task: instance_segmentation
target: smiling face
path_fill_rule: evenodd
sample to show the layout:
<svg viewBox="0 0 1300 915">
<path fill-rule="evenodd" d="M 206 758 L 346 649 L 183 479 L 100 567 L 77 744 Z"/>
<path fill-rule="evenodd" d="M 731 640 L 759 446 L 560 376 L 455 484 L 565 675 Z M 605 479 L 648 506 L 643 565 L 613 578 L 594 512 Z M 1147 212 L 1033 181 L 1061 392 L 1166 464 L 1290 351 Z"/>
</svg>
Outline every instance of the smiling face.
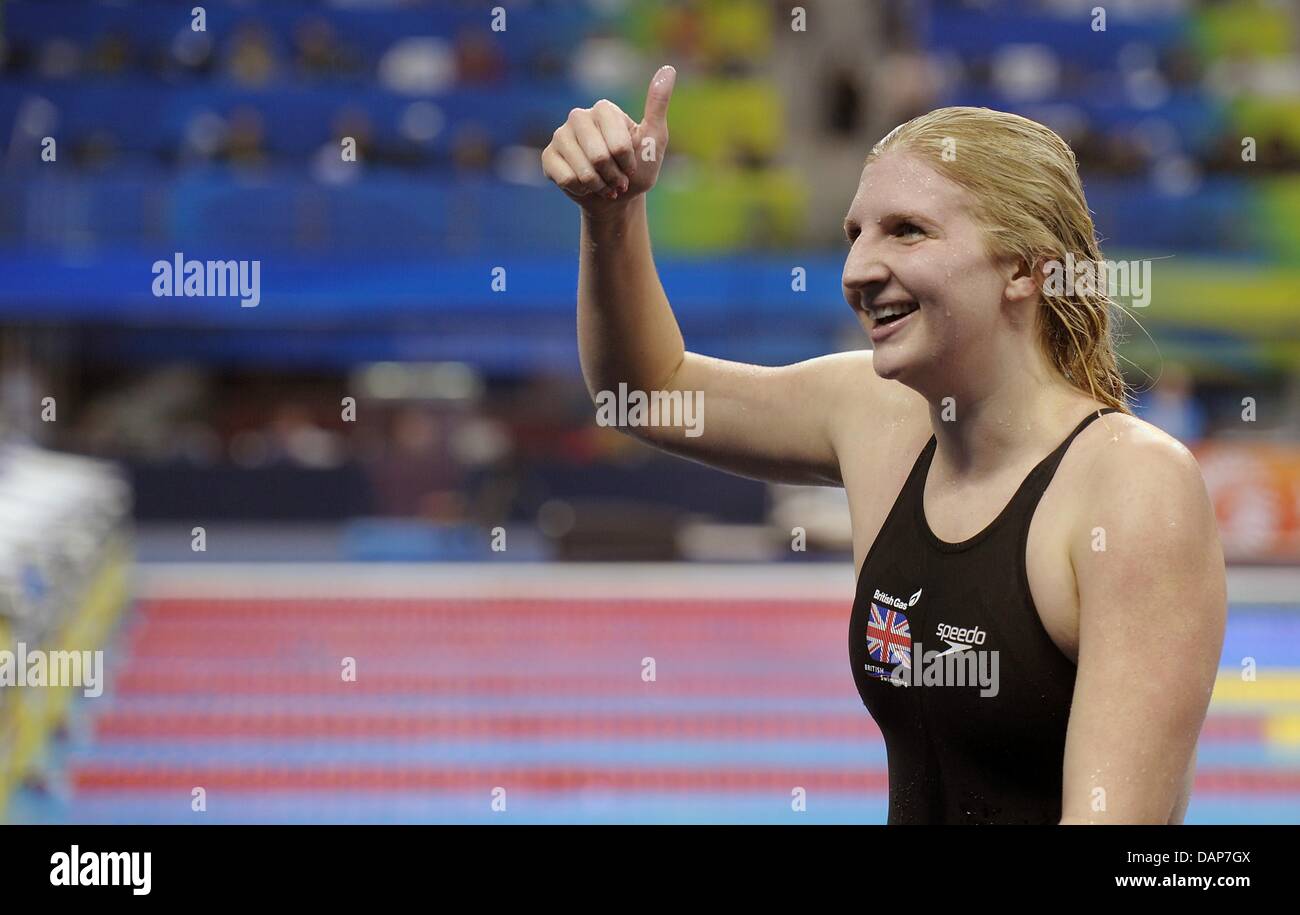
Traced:
<svg viewBox="0 0 1300 915">
<path fill-rule="evenodd" d="M 1012 282 L 1015 266 L 997 261 L 986 252 L 984 235 L 971 212 L 969 192 L 926 165 L 922 159 L 902 148 L 888 151 L 865 167 L 844 226 L 851 246 L 844 267 L 842 281 L 845 298 L 874 342 L 874 367 L 882 378 L 900 380 L 923 393 L 957 390 L 960 373 L 974 371 L 1008 342 L 998 331 L 1006 328 L 1008 284 L 1015 299 L 1023 299 L 1024 284 Z M 913 306 L 920 306 L 904 317 L 888 323 L 889 312 Z"/>
</svg>

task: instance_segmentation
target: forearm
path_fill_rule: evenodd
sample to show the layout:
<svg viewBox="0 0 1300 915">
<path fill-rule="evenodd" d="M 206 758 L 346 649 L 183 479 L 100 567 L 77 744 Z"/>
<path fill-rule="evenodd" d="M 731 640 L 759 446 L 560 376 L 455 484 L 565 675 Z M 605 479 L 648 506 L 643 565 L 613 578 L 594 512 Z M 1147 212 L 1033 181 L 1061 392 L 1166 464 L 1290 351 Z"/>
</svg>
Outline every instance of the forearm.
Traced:
<svg viewBox="0 0 1300 915">
<path fill-rule="evenodd" d="M 620 382 L 633 389 L 648 390 L 665 383 L 681 363 L 685 352 L 683 338 L 657 274 L 652 256 L 644 196 L 637 197 L 618 210 L 595 216 L 583 211 L 581 226 L 578 301 L 578 335 L 581 366 L 589 391 L 615 390 Z"/>
</svg>

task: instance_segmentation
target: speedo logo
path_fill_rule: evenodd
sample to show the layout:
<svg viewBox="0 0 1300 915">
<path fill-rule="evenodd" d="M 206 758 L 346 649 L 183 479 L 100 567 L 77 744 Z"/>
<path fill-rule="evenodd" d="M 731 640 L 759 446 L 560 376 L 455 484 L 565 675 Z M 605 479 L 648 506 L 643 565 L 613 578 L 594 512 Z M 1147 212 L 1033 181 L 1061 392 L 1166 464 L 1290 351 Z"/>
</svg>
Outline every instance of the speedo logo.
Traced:
<svg viewBox="0 0 1300 915">
<path fill-rule="evenodd" d="M 921 597 L 922 589 L 918 589 L 907 601 L 894 597 L 878 589 L 874 591 L 873 600 L 899 610 L 905 610 L 915 605 Z"/>
<path fill-rule="evenodd" d="M 977 626 L 972 628 L 960 628 L 949 624 L 939 623 L 936 630 L 936 635 L 950 645 L 950 651 L 957 651 L 966 650 L 976 646 L 983 645 L 988 634 Z"/>
</svg>

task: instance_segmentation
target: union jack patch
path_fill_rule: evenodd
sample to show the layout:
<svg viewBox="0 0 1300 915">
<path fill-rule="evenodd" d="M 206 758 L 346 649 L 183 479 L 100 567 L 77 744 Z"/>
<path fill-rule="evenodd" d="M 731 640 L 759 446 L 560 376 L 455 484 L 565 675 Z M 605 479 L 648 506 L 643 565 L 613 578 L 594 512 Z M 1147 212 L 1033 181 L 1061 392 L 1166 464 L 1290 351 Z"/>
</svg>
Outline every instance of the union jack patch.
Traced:
<svg viewBox="0 0 1300 915">
<path fill-rule="evenodd" d="M 868 655 L 873 661 L 886 667 L 901 665 L 910 670 L 912 662 L 912 643 L 909 620 L 900 611 L 871 602 L 870 618 L 867 624 L 867 641 Z M 889 673 L 874 673 L 868 666 L 867 673 L 877 677 L 887 677 Z"/>
</svg>

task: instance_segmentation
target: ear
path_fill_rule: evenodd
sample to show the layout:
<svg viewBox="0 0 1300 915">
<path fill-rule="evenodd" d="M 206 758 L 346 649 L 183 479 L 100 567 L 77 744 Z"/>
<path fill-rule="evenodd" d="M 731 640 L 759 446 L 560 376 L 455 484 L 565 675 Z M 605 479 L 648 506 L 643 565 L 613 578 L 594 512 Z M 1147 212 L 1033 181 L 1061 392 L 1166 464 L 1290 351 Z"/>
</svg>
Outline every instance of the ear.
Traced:
<svg viewBox="0 0 1300 915">
<path fill-rule="evenodd" d="M 1006 281 L 1003 294 L 1005 300 L 1011 302 L 1023 302 L 1039 294 L 1041 277 L 1037 276 L 1037 263 L 1032 268 L 1025 260 L 1018 258 L 1009 258 L 1003 262 L 1003 275 Z"/>
</svg>

